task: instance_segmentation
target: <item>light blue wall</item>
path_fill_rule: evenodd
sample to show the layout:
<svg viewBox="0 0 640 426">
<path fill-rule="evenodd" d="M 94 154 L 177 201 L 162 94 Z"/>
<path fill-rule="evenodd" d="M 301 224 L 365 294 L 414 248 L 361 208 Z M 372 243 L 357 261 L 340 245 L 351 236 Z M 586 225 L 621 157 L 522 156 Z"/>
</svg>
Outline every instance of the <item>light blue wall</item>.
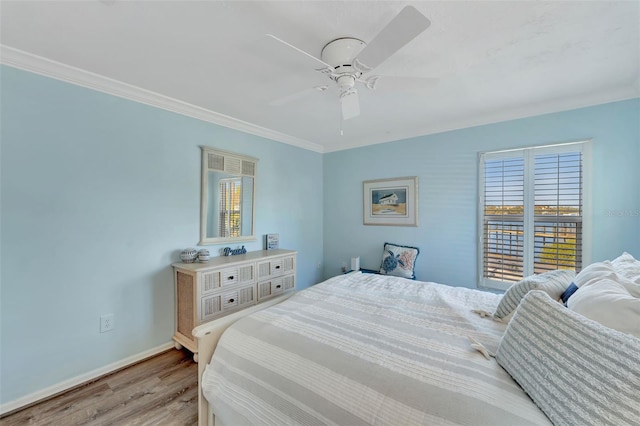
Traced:
<svg viewBox="0 0 640 426">
<path fill-rule="evenodd" d="M 169 342 L 174 328 L 174 296 L 170 263 L 178 261 L 180 249 L 196 245 L 199 238 L 200 184 L 200 144 L 259 157 L 256 205 L 256 234 L 280 233 L 280 246 L 298 251 L 298 284 L 302 289 L 322 279 L 317 264 L 322 261 L 322 155 L 26 72 L 7 67 L 1 67 L 1 313 L 1 403 L 5 403 L 79 375 Z M 99 334 L 99 316 L 106 313 L 115 313 L 115 331 Z M 262 240 L 245 244 L 248 250 L 262 249 Z"/>
<path fill-rule="evenodd" d="M 378 269 L 382 255 L 382 246 L 385 241 L 415 246 L 422 249 L 417 262 L 416 272 L 419 279 L 475 288 L 477 277 L 477 244 L 478 152 L 589 139 L 593 139 L 592 196 L 592 260 L 612 259 L 626 250 L 640 259 L 640 99 L 635 99 L 587 108 L 459 130 L 373 146 L 325 154 L 324 162 L 324 244 L 325 278 L 339 273 L 341 264 L 354 256 L 361 256 L 361 267 Z M 362 221 L 362 181 L 403 176 L 419 176 L 419 227 L 363 226 Z"/>
<path fill-rule="evenodd" d="M 258 157 L 256 234 L 279 233 L 282 247 L 298 250 L 299 287 L 303 288 L 338 273 L 342 263 L 359 254 L 363 267 L 378 267 L 384 240 L 421 247 L 417 270 L 420 279 L 473 287 L 476 276 L 477 152 L 593 138 L 593 260 L 616 257 L 623 249 L 640 258 L 640 167 L 640 99 L 628 101 L 322 155 L 7 67 L 1 67 L 1 162 L 0 403 L 4 403 L 168 342 L 172 334 L 174 301 L 170 263 L 177 261 L 180 249 L 197 244 L 199 232 L 200 144 Z M 419 228 L 362 226 L 362 180 L 419 175 Z M 99 334 L 99 315 L 115 312 L 116 330 Z M 248 251 L 262 248 L 262 241 L 246 244 Z M 325 262 L 323 274 L 316 266 Z"/>
</svg>

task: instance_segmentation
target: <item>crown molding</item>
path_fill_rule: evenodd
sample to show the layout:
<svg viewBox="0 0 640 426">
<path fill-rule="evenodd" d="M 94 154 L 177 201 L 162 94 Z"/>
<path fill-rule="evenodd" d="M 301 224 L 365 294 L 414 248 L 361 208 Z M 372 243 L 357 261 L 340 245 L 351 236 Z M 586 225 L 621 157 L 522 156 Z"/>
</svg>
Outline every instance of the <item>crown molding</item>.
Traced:
<svg viewBox="0 0 640 426">
<path fill-rule="evenodd" d="M 463 129 L 506 122 L 585 108 L 633 99 L 640 98 L 640 77 L 636 82 L 626 86 L 604 91 L 585 94 L 581 96 L 575 96 L 567 99 L 563 98 L 550 101 L 511 108 L 451 121 L 443 122 L 410 132 L 403 132 L 395 133 L 389 138 L 382 137 L 375 140 L 370 138 L 365 140 L 353 140 L 348 143 L 337 146 L 326 145 L 323 153 L 327 153 L 409 139 Z"/>
<path fill-rule="evenodd" d="M 10 47 L 0 44 L 0 63 L 16 68 L 87 88 L 155 107 L 215 124 L 257 136 L 277 141 L 315 152 L 323 153 L 324 149 L 321 145 L 272 130 L 169 97 L 91 72 Z"/>
<path fill-rule="evenodd" d="M 30 72 L 155 107 L 246 133 L 320 153 L 327 153 L 423 136 L 461 129 L 575 109 L 640 97 L 640 77 L 629 86 L 610 91 L 593 93 L 569 99 L 561 99 L 497 112 L 443 123 L 416 131 L 395 133 L 389 137 L 379 136 L 373 140 L 352 140 L 347 143 L 342 140 L 340 145 L 325 147 L 319 144 L 285 134 L 222 114 L 94 73 L 4 45 L 0 44 L 0 63 Z"/>
</svg>

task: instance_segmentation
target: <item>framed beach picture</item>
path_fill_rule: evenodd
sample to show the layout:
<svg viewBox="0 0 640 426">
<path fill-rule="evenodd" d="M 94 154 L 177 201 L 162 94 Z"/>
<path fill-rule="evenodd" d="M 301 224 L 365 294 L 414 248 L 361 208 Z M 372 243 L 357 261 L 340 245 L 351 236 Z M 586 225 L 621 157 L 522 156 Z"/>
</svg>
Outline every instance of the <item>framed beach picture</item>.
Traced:
<svg viewBox="0 0 640 426">
<path fill-rule="evenodd" d="M 407 226 L 417 226 L 418 206 L 418 177 L 404 177 L 402 178 L 384 179 L 365 181 L 363 183 L 363 197 L 364 195 L 363 219 L 364 225 Z"/>
</svg>

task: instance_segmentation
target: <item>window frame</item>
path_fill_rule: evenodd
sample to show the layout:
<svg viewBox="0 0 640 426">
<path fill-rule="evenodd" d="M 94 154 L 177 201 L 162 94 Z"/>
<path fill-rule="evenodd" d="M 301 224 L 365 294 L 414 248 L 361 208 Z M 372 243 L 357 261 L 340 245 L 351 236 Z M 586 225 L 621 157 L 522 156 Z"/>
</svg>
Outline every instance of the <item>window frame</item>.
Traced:
<svg viewBox="0 0 640 426">
<path fill-rule="evenodd" d="M 478 270 L 477 287 L 482 289 L 499 290 L 505 290 L 515 283 L 505 281 L 493 280 L 484 277 L 484 251 L 485 243 L 484 236 L 485 204 L 485 165 L 487 160 L 494 160 L 510 158 L 522 158 L 524 162 L 524 185 L 523 194 L 524 198 L 523 227 L 524 248 L 523 253 L 523 278 L 533 273 L 533 265 L 535 253 L 533 236 L 535 232 L 534 226 L 536 219 L 534 212 L 535 206 L 534 192 L 535 180 L 535 162 L 536 156 L 572 152 L 581 152 L 581 210 L 582 232 L 581 253 L 582 265 L 590 264 L 591 254 L 591 178 L 592 171 L 591 158 L 592 139 L 578 141 L 547 145 L 535 146 L 484 152 L 479 152 L 478 169 L 478 220 L 477 224 L 478 248 L 478 257 L 477 262 Z"/>
</svg>

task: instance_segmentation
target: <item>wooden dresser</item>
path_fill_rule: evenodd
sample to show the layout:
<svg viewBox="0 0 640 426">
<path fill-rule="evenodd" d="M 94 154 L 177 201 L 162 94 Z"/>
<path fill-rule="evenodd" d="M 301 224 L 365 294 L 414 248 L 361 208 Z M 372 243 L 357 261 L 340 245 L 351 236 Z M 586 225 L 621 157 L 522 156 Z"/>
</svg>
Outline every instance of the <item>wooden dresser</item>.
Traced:
<svg viewBox="0 0 640 426">
<path fill-rule="evenodd" d="M 215 257 L 204 263 L 173 263 L 176 303 L 174 342 L 177 349 L 185 347 L 194 353 L 194 361 L 198 361 L 196 341 L 192 335 L 192 331 L 196 326 L 269 299 L 295 289 L 296 283 L 296 252 L 282 249 L 250 252 L 242 255 Z"/>
</svg>

